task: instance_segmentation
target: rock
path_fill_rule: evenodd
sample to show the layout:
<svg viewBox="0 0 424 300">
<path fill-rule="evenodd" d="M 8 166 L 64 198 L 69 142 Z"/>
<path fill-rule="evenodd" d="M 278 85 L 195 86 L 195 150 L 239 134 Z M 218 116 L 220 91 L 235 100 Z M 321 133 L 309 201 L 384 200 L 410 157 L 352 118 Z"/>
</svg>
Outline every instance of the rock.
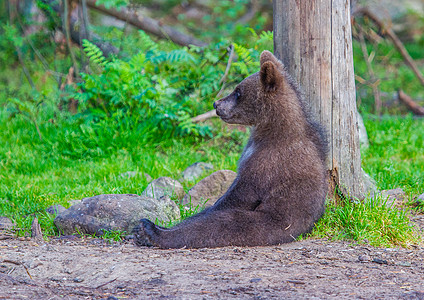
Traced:
<svg viewBox="0 0 424 300">
<path fill-rule="evenodd" d="M 180 201 L 184 196 L 185 192 L 180 182 L 169 177 L 160 177 L 160 178 L 153 180 L 142 193 L 142 195 L 146 196 L 151 198 L 158 199 L 166 195 L 172 197 L 177 197 Z"/>
<path fill-rule="evenodd" d="M 10 218 L 2 216 L 0 216 L 0 230 L 10 230 L 14 228 L 16 224 Z"/>
<path fill-rule="evenodd" d="M 200 206 L 201 208 L 206 207 L 212 206 L 228 189 L 236 178 L 238 173 L 228 170 L 221 170 L 213 173 L 199 182 L 191 188 L 184 198 L 182 203 L 187 206 L 191 203 L 191 206 L 194 207 Z"/>
<path fill-rule="evenodd" d="M 81 200 L 79 199 L 74 199 L 76 200 L 71 200 L 67 202 L 71 205 L 69 206 L 73 206 L 73 205 L 81 203 Z"/>
<path fill-rule="evenodd" d="M 371 259 L 369 255 L 365 254 L 364 255 L 360 255 L 358 258 L 359 261 L 362 262 L 367 262 L 371 261 Z"/>
<path fill-rule="evenodd" d="M 359 135 L 359 140 L 361 148 L 368 148 L 369 146 L 369 142 L 367 133 L 362 116 L 358 113 L 357 112 L 357 116 Z"/>
<path fill-rule="evenodd" d="M 192 181 L 202 176 L 206 171 L 213 170 L 213 165 L 209 163 L 200 162 L 196 162 L 185 169 L 182 173 L 182 178 L 185 180 Z"/>
<path fill-rule="evenodd" d="M 379 264 L 386 264 L 386 265 L 388 264 L 387 260 L 385 260 L 378 258 L 373 258 L 372 262 Z"/>
<path fill-rule="evenodd" d="M 64 211 L 65 209 L 66 211 L 66 208 L 59 204 L 56 204 L 51 206 L 46 209 L 46 212 L 52 215 L 56 215 Z"/>
<path fill-rule="evenodd" d="M 163 197 L 159 199 L 154 199 L 149 197 L 130 194 L 106 194 L 83 199 L 80 203 L 75 204 L 68 209 L 57 215 L 54 222 L 61 233 L 66 235 L 74 233 L 78 231 L 87 234 L 91 234 L 102 235 L 104 230 L 117 230 L 124 231 L 130 234 L 141 218 L 147 218 L 153 221 L 165 222 L 166 223 L 180 218 L 180 212 L 176 204 L 168 197 Z"/>
<path fill-rule="evenodd" d="M 31 226 L 31 237 L 35 239 L 37 241 L 41 241 L 43 240 L 43 236 L 40 225 L 39 224 L 38 219 L 35 215 Z"/>
<path fill-rule="evenodd" d="M 377 191 L 376 181 L 368 174 L 362 169 L 362 179 L 364 187 L 364 190 L 365 196 L 371 196 L 372 198 Z"/>
<path fill-rule="evenodd" d="M 424 298 L 424 291 L 410 291 L 412 292 L 407 292 L 403 294 L 401 299 L 408 300 L 423 300 Z"/>
<path fill-rule="evenodd" d="M 135 171 L 129 171 L 119 174 L 119 177 L 124 178 L 131 178 L 139 176 L 140 177 L 145 177 L 148 182 L 152 181 L 153 179 L 149 174 Z"/>
<path fill-rule="evenodd" d="M 400 188 L 395 188 L 397 189 L 385 190 L 381 191 L 381 195 L 382 199 L 386 201 L 385 204 L 389 207 L 394 206 L 398 208 L 401 208 L 406 197 L 406 195 L 404 191 Z"/>
<path fill-rule="evenodd" d="M 413 208 L 414 207 L 424 206 L 424 193 L 420 195 L 419 195 L 412 204 Z"/>
</svg>

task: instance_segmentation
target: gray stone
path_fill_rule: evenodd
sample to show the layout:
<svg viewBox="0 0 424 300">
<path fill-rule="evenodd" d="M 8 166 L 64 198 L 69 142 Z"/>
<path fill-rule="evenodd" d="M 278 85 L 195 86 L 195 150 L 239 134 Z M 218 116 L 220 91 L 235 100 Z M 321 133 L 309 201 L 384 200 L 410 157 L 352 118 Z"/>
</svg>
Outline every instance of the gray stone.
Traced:
<svg viewBox="0 0 424 300">
<path fill-rule="evenodd" d="M 2 216 L 0 216 L 0 230 L 10 230 L 14 228 L 16 224 L 10 218 Z"/>
<path fill-rule="evenodd" d="M 185 193 L 183 187 L 180 182 L 169 177 L 160 177 L 160 178 L 153 180 L 141 194 L 152 198 L 159 199 L 164 196 L 176 197 L 180 200 L 183 198 Z"/>
<path fill-rule="evenodd" d="M 180 218 L 180 212 L 176 204 L 168 197 L 164 197 L 157 199 L 131 194 L 106 194 L 83 199 L 80 203 L 75 204 L 68 209 L 57 215 L 54 222 L 60 232 L 66 235 L 74 233 L 78 231 L 82 233 L 101 235 L 106 230 L 117 230 L 124 231 L 130 234 L 141 218 L 147 218 L 153 221 L 157 221 L 166 223 L 176 220 Z"/>
<path fill-rule="evenodd" d="M 385 190 L 381 191 L 381 195 L 382 199 L 386 201 L 386 206 L 391 206 L 395 207 L 400 208 L 402 207 L 406 198 L 406 194 L 401 188 L 397 188 L 395 189 Z"/>
<path fill-rule="evenodd" d="M 221 170 L 211 174 L 192 187 L 183 199 L 182 203 L 187 206 L 191 204 L 192 207 L 200 206 L 201 208 L 205 207 L 209 207 L 213 205 L 228 189 L 236 178 L 238 173 L 228 170 Z"/>
<path fill-rule="evenodd" d="M 148 182 L 152 181 L 153 178 L 149 175 L 150 174 L 134 171 L 129 171 L 119 174 L 119 177 L 126 178 L 131 178 L 139 176 L 140 177 L 145 177 Z"/>
<path fill-rule="evenodd" d="M 362 169 L 362 179 L 364 187 L 365 196 L 374 196 L 374 195 L 377 191 L 376 181 L 368 174 Z"/>
<path fill-rule="evenodd" d="M 362 116 L 358 113 L 357 114 L 358 125 L 359 135 L 359 140 L 361 148 L 368 148 L 369 146 L 369 142 L 367 133 Z"/>
<path fill-rule="evenodd" d="M 185 180 L 192 181 L 200 177 L 206 172 L 212 170 L 214 168 L 212 164 L 203 162 L 196 162 L 185 169 L 182 173 L 182 178 Z"/>
<path fill-rule="evenodd" d="M 364 255 L 360 255 L 358 258 L 359 261 L 362 262 L 367 262 L 371 261 L 371 259 L 369 255 L 365 254 Z"/>
<path fill-rule="evenodd" d="M 68 201 L 68 203 L 71 205 L 69 206 L 73 206 L 73 205 L 81 203 L 81 200 L 79 199 L 76 199 L 72 200 Z"/>
<path fill-rule="evenodd" d="M 56 204 L 51 206 L 46 209 L 46 212 L 52 215 L 56 215 L 61 213 L 66 210 L 66 208 L 59 204 Z"/>
<path fill-rule="evenodd" d="M 419 195 L 412 204 L 413 208 L 414 207 L 424 206 L 424 193 L 420 195 Z"/>
</svg>

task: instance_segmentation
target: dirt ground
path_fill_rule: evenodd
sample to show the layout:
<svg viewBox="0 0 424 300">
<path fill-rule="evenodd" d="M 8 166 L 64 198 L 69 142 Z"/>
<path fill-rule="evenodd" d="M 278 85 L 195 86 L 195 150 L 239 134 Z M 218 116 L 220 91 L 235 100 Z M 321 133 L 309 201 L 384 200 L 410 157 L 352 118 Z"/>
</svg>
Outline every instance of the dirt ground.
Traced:
<svg viewBox="0 0 424 300">
<path fill-rule="evenodd" d="M 0 299 L 200 299 L 218 298 L 229 299 L 424 299 L 424 248 L 416 247 L 411 249 L 393 248 L 386 249 L 349 243 L 324 240 L 307 240 L 279 246 L 246 248 L 236 247 L 190 250 L 186 249 L 164 250 L 136 247 L 130 242 L 111 244 L 104 240 L 69 236 L 52 239 L 49 243 L 11 239 L 0 241 Z M 422 215 L 419 224 L 424 224 Z"/>
</svg>

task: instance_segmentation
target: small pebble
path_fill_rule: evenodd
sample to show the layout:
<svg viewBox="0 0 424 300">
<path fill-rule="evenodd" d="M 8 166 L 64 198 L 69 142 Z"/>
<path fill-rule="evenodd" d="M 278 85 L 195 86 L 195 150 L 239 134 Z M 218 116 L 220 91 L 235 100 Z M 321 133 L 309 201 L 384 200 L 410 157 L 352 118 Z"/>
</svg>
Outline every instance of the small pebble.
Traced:
<svg viewBox="0 0 424 300">
<path fill-rule="evenodd" d="M 400 266 L 406 267 L 410 267 L 413 265 L 409 262 L 398 262 L 397 265 Z"/>
<path fill-rule="evenodd" d="M 362 262 L 368 262 L 372 259 L 369 258 L 371 257 L 365 254 L 364 255 L 360 255 L 358 258 L 359 261 Z"/>
<path fill-rule="evenodd" d="M 77 277 L 73 279 L 74 282 L 79 283 L 84 281 L 85 280 L 79 277 Z"/>
<path fill-rule="evenodd" d="M 255 283 L 260 281 L 263 279 L 259 278 L 254 278 L 250 280 L 251 283 Z"/>
<path fill-rule="evenodd" d="M 374 258 L 372 261 L 372 262 L 380 264 L 387 264 L 389 263 L 385 260 L 377 258 Z"/>
<path fill-rule="evenodd" d="M 134 239 L 134 235 L 126 235 L 125 238 L 125 240 L 128 240 L 126 241 Z"/>
</svg>

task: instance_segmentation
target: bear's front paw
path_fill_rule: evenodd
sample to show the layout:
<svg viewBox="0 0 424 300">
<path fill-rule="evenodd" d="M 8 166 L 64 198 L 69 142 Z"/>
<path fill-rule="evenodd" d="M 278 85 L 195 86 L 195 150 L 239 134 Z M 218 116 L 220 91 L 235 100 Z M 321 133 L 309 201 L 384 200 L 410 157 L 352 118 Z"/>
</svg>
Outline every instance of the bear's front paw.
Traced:
<svg viewBox="0 0 424 300">
<path fill-rule="evenodd" d="M 135 227 L 133 231 L 134 235 L 134 243 L 138 246 L 154 246 L 153 241 L 153 236 L 155 233 L 155 224 L 149 220 L 147 219 L 141 219 L 138 226 Z"/>
</svg>

